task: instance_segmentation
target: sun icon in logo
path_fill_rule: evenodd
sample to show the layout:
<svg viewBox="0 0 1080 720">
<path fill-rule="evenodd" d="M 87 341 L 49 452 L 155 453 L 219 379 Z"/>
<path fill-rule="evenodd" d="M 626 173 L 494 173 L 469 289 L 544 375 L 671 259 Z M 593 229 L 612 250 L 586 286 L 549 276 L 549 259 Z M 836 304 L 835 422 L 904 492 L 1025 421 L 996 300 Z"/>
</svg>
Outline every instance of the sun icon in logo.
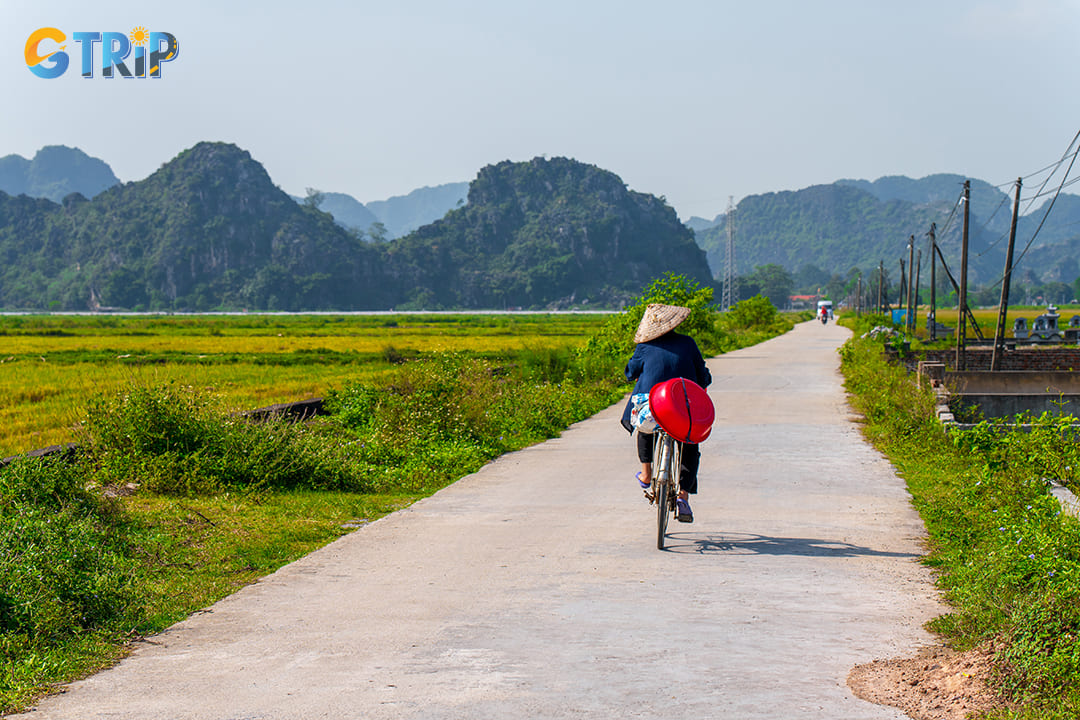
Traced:
<svg viewBox="0 0 1080 720">
<path fill-rule="evenodd" d="M 139 46 L 145 46 L 148 40 L 149 34 L 145 27 L 141 26 L 136 26 L 129 34 L 129 38 L 134 45 Z"/>
</svg>

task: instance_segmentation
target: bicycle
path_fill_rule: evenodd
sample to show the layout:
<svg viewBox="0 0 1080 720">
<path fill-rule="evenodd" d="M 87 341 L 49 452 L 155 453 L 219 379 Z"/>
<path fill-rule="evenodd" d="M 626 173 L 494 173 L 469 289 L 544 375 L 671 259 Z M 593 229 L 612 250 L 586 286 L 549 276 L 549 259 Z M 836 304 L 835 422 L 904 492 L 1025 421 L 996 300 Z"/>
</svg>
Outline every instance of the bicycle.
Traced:
<svg viewBox="0 0 1080 720">
<path fill-rule="evenodd" d="M 649 392 L 650 413 L 656 425 L 653 441 L 653 472 L 650 487 L 645 493 L 648 499 L 657 506 L 657 548 L 664 551 L 667 526 L 671 515 L 676 514 L 681 475 L 683 442 L 700 443 L 709 436 L 714 418 L 714 408 L 704 388 L 686 378 L 675 378 L 656 384 Z"/>
<path fill-rule="evenodd" d="M 657 505 L 657 549 L 664 550 L 667 527 L 670 517 L 676 513 L 682 450 L 683 445 L 658 426 L 654 433 L 653 447 L 654 469 L 650 489 L 645 493 L 651 504 Z"/>
</svg>

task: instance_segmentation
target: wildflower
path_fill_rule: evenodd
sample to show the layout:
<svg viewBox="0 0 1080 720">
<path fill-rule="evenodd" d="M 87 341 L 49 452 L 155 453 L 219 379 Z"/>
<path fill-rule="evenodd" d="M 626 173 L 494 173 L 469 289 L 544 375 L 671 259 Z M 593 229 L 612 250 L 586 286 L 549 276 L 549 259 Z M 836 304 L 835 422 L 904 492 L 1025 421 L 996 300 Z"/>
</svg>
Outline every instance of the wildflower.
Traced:
<svg viewBox="0 0 1080 720">
<path fill-rule="evenodd" d="M 1033 560 L 1035 559 L 1035 555 L 1033 554 L 1029 554 L 1028 558 L 1031 560 Z"/>
<path fill-rule="evenodd" d="M 998 528 L 998 530 L 1004 532 L 1006 529 L 1006 527 L 1002 526 Z"/>
</svg>

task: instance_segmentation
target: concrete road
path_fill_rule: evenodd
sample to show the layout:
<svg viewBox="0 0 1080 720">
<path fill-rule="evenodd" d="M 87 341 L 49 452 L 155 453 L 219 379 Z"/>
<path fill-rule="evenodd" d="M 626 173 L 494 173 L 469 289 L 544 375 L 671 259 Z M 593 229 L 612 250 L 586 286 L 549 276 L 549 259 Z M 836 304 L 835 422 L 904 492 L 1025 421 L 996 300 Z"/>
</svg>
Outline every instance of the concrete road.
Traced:
<svg viewBox="0 0 1080 720">
<path fill-rule="evenodd" d="M 849 332 L 812 321 L 773 341 L 709 361 L 718 416 L 712 437 L 702 446 L 701 493 L 694 498 L 695 524 L 671 524 L 670 552 L 655 550 L 655 516 L 636 487 L 634 443 L 618 423 L 621 404 L 571 428 L 561 438 L 509 455 L 431 497 L 352 533 L 146 642 L 118 666 L 75 684 L 19 718 L 281 720 L 324 718 L 671 718 L 898 719 L 902 713 L 855 699 L 844 682 L 854 664 L 910 653 L 932 639 L 920 626 L 940 611 L 928 572 L 917 562 L 923 528 L 893 467 L 863 441 L 844 398 L 836 350 Z"/>
</svg>

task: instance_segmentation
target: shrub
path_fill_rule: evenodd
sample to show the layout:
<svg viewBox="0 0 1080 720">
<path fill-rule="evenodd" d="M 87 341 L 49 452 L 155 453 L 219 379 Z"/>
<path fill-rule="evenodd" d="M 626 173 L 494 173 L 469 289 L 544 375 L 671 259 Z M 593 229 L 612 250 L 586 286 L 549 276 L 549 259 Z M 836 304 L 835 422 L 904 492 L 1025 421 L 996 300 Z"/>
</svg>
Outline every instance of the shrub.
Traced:
<svg viewBox="0 0 1080 720">
<path fill-rule="evenodd" d="M 130 611 L 136 603 L 131 590 L 131 561 L 127 558 L 125 541 L 119 526 L 116 508 L 84 488 L 89 469 L 80 462 L 23 458 L 0 469 L 0 656 L 7 660 L 18 655 L 31 655 L 50 645 L 89 630 L 95 630 Z"/>
<path fill-rule="evenodd" d="M 183 495 L 215 493 L 229 487 L 249 490 L 298 488 L 368 490 L 362 476 L 348 462 L 339 441 L 310 427 L 277 417 L 256 423 L 227 413 L 203 394 L 171 384 L 163 387 L 134 386 L 113 397 L 98 397 L 90 402 L 85 428 L 88 439 L 86 446 L 105 483 L 123 484 L 133 482 L 157 493 Z"/>
<path fill-rule="evenodd" d="M 453 352 L 406 363 L 382 386 L 358 383 L 327 395 L 326 409 L 357 438 L 351 447 L 355 462 L 384 486 L 399 486 L 409 490 L 432 489 L 471 472 L 496 456 L 557 435 L 565 426 L 589 416 L 621 397 L 621 383 L 611 377 L 604 383 L 590 383 L 566 377 L 575 373 L 564 355 L 528 352 L 517 357 L 523 361 L 502 366 Z M 562 376 L 561 383 L 548 380 Z"/>
<path fill-rule="evenodd" d="M 648 304 L 657 303 L 676 305 L 690 308 L 690 315 L 679 325 L 679 332 L 692 336 L 706 356 L 714 354 L 720 350 L 722 336 L 717 331 L 715 322 L 716 310 L 710 304 L 713 298 L 713 290 L 709 287 L 701 288 L 699 284 L 681 275 L 667 273 L 662 277 L 654 280 L 625 312 L 610 317 L 588 341 L 582 350 L 581 355 L 594 358 L 584 360 L 586 365 L 595 364 L 599 367 L 611 367 L 611 360 L 619 370 L 633 352 L 635 345 L 633 337 Z M 608 359 L 606 365 L 600 358 Z"/>
</svg>

